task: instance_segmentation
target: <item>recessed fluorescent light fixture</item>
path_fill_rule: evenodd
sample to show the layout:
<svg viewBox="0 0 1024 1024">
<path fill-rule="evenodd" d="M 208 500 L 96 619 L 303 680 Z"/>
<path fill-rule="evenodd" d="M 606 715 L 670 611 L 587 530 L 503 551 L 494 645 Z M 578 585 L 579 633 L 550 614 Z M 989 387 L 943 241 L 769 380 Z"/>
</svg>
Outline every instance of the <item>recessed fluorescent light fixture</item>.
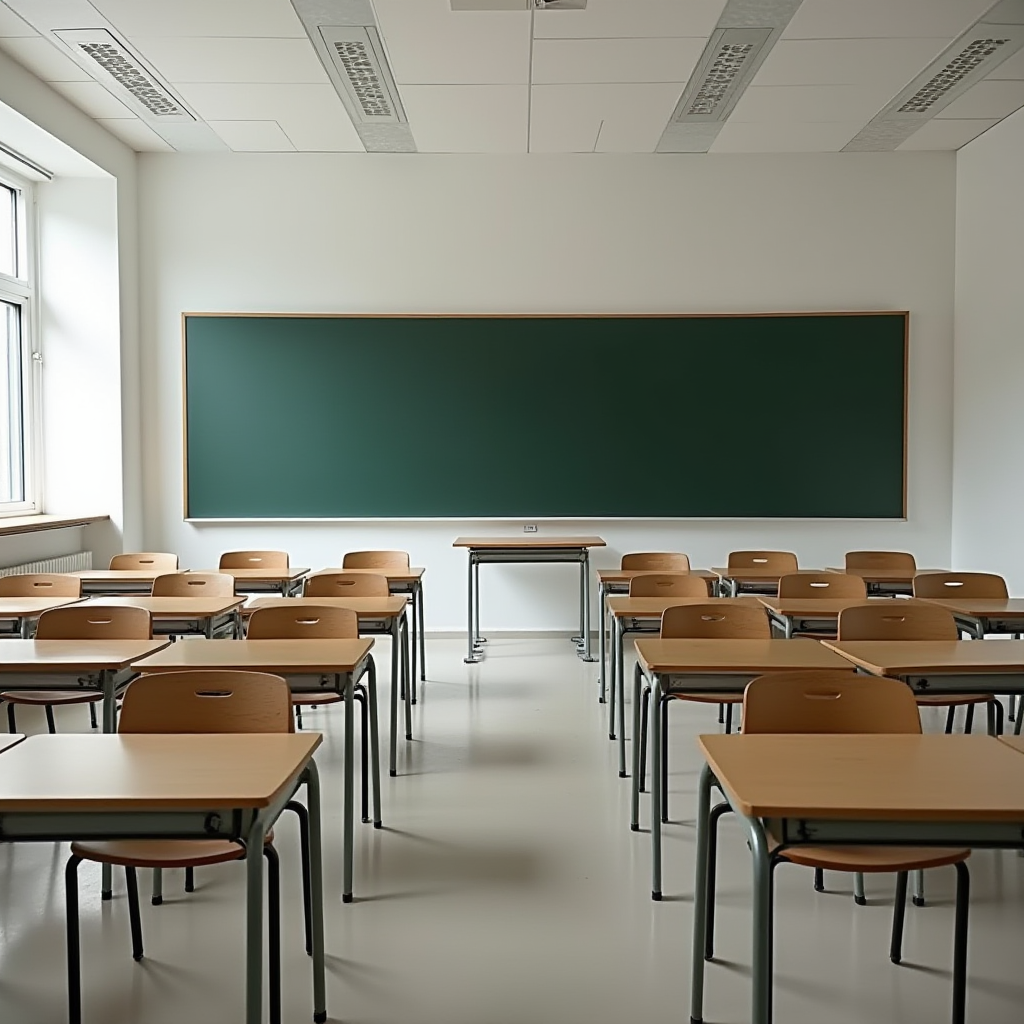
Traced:
<svg viewBox="0 0 1024 1024">
<path fill-rule="evenodd" d="M 319 30 L 349 101 L 348 106 L 353 119 L 365 124 L 394 124 L 405 123 L 406 119 L 396 87 L 386 60 L 377 29 L 372 27 L 348 27 L 320 26 Z"/>
</svg>

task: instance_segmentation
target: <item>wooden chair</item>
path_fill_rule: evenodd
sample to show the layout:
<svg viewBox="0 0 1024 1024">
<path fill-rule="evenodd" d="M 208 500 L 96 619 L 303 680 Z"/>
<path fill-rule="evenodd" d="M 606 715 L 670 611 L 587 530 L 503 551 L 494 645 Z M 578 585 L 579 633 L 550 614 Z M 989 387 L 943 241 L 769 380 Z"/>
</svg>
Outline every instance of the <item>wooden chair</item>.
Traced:
<svg viewBox="0 0 1024 1024">
<path fill-rule="evenodd" d="M 845 567 L 848 572 L 859 570 L 887 569 L 916 572 L 916 561 L 913 555 L 905 552 L 889 551 L 850 551 L 845 554 Z"/>
<path fill-rule="evenodd" d="M 677 597 L 706 599 L 708 595 L 705 577 L 680 574 L 667 574 L 652 573 L 633 577 L 629 584 L 629 597 Z"/>
<path fill-rule="evenodd" d="M 249 618 L 247 640 L 275 639 L 358 639 L 359 627 L 357 614 L 350 609 L 328 606 L 312 606 L 304 603 L 297 606 L 275 605 L 254 609 Z M 372 755 L 375 827 L 381 827 L 378 715 L 375 670 L 371 656 L 366 685 L 361 681 L 353 686 L 353 697 L 360 704 L 361 722 L 361 790 L 363 822 L 370 822 L 368 802 L 369 760 Z M 291 699 L 298 727 L 302 727 L 302 708 L 341 703 L 344 697 L 335 691 L 325 690 L 313 693 L 292 692 Z"/>
<path fill-rule="evenodd" d="M 152 595 L 165 597 L 214 598 L 235 596 L 235 579 L 228 573 L 172 572 L 157 576 L 153 581 Z"/>
<path fill-rule="evenodd" d="M 832 573 L 797 573 L 780 577 L 778 593 L 778 598 L 851 598 L 866 599 L 866 586 L 862 577 L 855 575 Z"/>
<path fill-rule="evenodd" d="M 115 555 L 110 559 L 109 570 L 156 570 L 172 572 L 177 570 L 179 564 L 178 555 L 171 553 L 144 552 L 140 553 L 126 553 Z"/>
<path fill-rule="evenodd" d="M 1006 599 L 1009 595 L 1004 577 L 995 574 L 974 572 L 943 572 L 941 573 L 925 573 L 915 577 L 913 584 L 915 598 L 944 599 L 971 598 L 982 599 Z"/>
<path fill-rule="evenodd" d="M 289 568 L 289 557 L 287 552 L 268 550 L 251 550 L 249 551 L 236 551 L 223 553 L 220 558 L 218 567 L 223 570 L 238 569 L 268 569 L 273 570 Z"/>
<path fill-rule="evenodd" d="M 140 676 L 126 690 L 118 730 L 122 733 L 285 733 L 294 731 L 287 683 L 281 677 L 264 673 L 239 671 L 183 671 Z M 192 891 L 194 868 L 244 859 L 246 851 L 241 843 L 219 840 L 126 840 L 98 842 L 73 842 L 65 873 L 66 886 L 69 1011 L 71 1024 L 81 1024 L 80 936 L 78 914 L 78 866 L 83 860 L 125 868 L 133 958 L 137 961 L 144 957 L 136 868 L 185 868 L 187 891 Z M 268 832 L 263 851 L 268 863 L 268 908 L 270 1021 L 281 1021 L 280 882 L 278 855 L 273 846 L 273 832 Z M 308 813 L 303 805 L 294 800 L 286 806 L 300 818 L 306 953 L 312 954 Z"/>
<path fill-rule="evenodd" d="M 920 734 L 920 717 L 911 692 L 899 681 L 883 678 L 859 676 L 844 672 L 773 673 L 751 681 L 745 690 L 742 733 L 810 733 L 843 734 L 857 733 Z M 969 878 L 967 849 L 900 847 L 781 847 L 768 824 L 770 879 L 773 886 L 775 868 L 782 860 L 808 867 L 862 873 L 898 873 L 890 948 L 891 962 L 901 963 L 908 872 L 949 865 L 956 866 L 957 878 L 954 936 L 952 1021 L 963 1024 L 965 1009 Z M 704 956 L 710 960 L 714 954 L 714 888 L 718 819 L 731 808 L 723 801 L 711 809 L 707 909 Z"/>
<path fill-rule="evenodd" d="M 50 609 L 40 614 L 35 635 L 37 640 L 111 640 L 150 639 L 153 634 L 150 613 L 146 609 L 129 606 L 110 607 L 84 604 Z M 6 701 L 9 731 L 16 732 L 15 705 L 43 706 L 45 713 L 48 732 L 56 733 L 52 707 L 88 703 L 92 728 L 97 728 L 95 705 L 103 699 L 102 694 L 94 690 L 59 690 L 44 689 L 6 691 L 0 694 L 0 700 Z"/>
<path fill-rule="evenodd" d="M 621 558 L 620 568 L 624 570 L 647 570 L 665 572 L 687 572 L 691 569 L 687 554 L 675 552 L 637 552 L 624 554 Z"/>
<path fill-rule="evenodd" d="M 16 574 L 0 577 L 0 597 L 28 597 L 81 598 L 81 578 L 66 574 L 34 573 L 32 574 Z"/>
<path fill-rule="evenodd" d="M 377 597 L 387 597 L 390 593 L 387 576 L 370 573 L 321 573 L 305 578 L 304 597 L 332 597 L 336 598 Z"/>
<path fill-rule="evenodd" d="M 729 569 L 757 568 L 788 573 L 795 572 L 798 568 L 797 556 L 789 551 L 734 551 L 729 553 L 727 565 Z"/>
<path fill-rule="evenodd" d="M 393 550 L 350 551 L 343 556 L 342 567 L 346 569 L 362 569 L 387 568 L 408 569 L 410 565 L 410 557 L 408 552 Z"/>
</svg>

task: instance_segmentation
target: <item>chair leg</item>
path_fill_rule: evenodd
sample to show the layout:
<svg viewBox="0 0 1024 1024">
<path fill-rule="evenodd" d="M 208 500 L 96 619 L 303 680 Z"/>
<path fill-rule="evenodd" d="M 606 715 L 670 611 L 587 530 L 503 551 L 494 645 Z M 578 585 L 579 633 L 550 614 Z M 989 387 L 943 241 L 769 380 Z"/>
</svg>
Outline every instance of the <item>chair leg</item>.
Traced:
<svg viewBox="0 0 1024 1024">
<path fill-rule="evenodd" d="M 302 725 L 302 705 L 296 703 L 295 707 L 296 725 L 297 729 L 301 730 L 303 726 Z"/>
<path fill-rule="evenodd" d="M 77 869 L 82 859 L 73 854 L 68 860 L 65 871 L 66 901 L 66 930 L 68 997 L 68 1015 L 70 1024 L 81 1024 L 81 981 L 79 916 L 78 907 L 78 882 Z"/>
<path fill-rule="evenodd" d="M 185 877 L 184 886 L 185 892 L 190 893 L 195 892 L 194 875 L 194 869 L 191 867 L 185 867 Z"/>
<path fill-rule="evenodd" d="M 731 734 L 732 730 L 733 708 L 733 703 L 726 704 L 725 730 L 726 734 Z"/>
<path fill-rule="evenodd" d="M 970 734 L 972 731 L 975 707 L 976 705 L 972 704 L 967 707 L 964 730 L 965 734 Z"/>
<path fill-rule="evenodd" d="M 867 901 L 864 890 L 864 877 L 862 872 L 856 872 L 854 876 L 854 901 L 857 906 L 865 906 Z"/>
<path fill-rule="evenodd" d="M 1001 702 L 998 698 L 994 698 L 988 705 L 990 713 L 994 718 L 994 734 L 997 736 L 1002 735 L 1004 730 L 1004 710 Z"/>
<path fill-rule="evenodd" d="M 724 801 L 712 807 L 709 820 L 709 834 L 707 880 L 707 896 L 704 959 L 710 962 L 713 958 L 714 952 L 714 923 L 717 847 L 717 829 L 719 820 L 723 814 L 731 810 L 730 805 Z"/>
<path fill-rule="evenodd" d="M 970 886 L 970 878 L 967 863 L 962 861 L 955 865 L 957 872 L 957 881 L 954 934 L 953 981 L 953 996 L 952 1019 L 953 1024 L 964 1024 L 965 1018 L 967 963 L 968 921 Z"/>
<path fill-rule="evenodd" d="M 7 703 L 7 714 L 9 730 L 9 733 L 16 733 L 15 706 L 13 703 Z"/>
<path fill-rule="evenodd" d="M 908 882 L 908 872 L 899 872 L 897 874 L 890 951 L 890 961 L 895 964 L 900 964 L 902 957 L 902 943 L 904 927 L 906 901 Z"/>
<path fill-rule="evenodd" d="M 668 783 L 669 774 L 668 769 L 668 708 L 671 702 L 663 699 L 662 703 L 661 726 L 662 733 L 661 744 L 661 780 L 662 804 L 660 809 L 661 821 L 666 824 L 669 820 Z M 658 812 L 657 807 L 653 811 Z"/>
<path fill-rule="evenodd" d="M 925 898 L 924 871 L 920 869 L 916 869 L 913 873 L 914 892 L 912 898 L 913 905 L 919 907 L 924 907 L 926 902 Z"/>
<path fill-rule="evenodd" d="M 53 713 L 52 705 L 46 704 L 44 708 L 48 731 L 51 735 L 56 733 L 55 723 Z"/>
<path fill-rule="evenodd" d="M 152 874 L 152 890 L 151 901 L 152 905 L 157 906 L 162 905 L 162 869 L 158 867 L 153 869 Z"/>
<path fill-rule="evenodd" d="M 824 873 L 822 868 L 814 868 L 814 876 L 813 887 L 816 892 L 825 892 L 824 879 Z"/>
<path fill-rule="evenodd" d="M 353 696 L 360 706 L 361 744 L 360 755 L 361 777 L 361 821 L 368 824 L 371 820 L 369 813 L 369 736 L 367 698 L 365 690 L 361 687 L 355 687 Z"/>
<path fill-rule="evenodd" d="M 135 867 L 126 866 L 125 870 L 132 946 L 132 955 L 134 960 L 139 961 L 143 958 L 143 945 L 137 874 Z"/>
<path fill-rule="evenodd" d="M 724 724 L 725 705 L 720 703 L 718 706 L 718 724 Z"/>
<path fill-rule="evenodd" d="M 949 706 L 944 731 L 947 734 L 951 734 L 954 726 L 955 712 L 955 706 Z"/>
<path fill-rule="evenodd" d="M 638 781 L 638 792 L 645 792 L 647 756 L 647 746 L 648 714 L 651 692 L 649 687 L 645 686 L 642 691 L 641 698 L 641 718 L 639 742 L 640 746 L 640 765 Z"/>
<path fill-rule="evenodd" d="M 269 1016 L 270 1024 L 281 1024 L 281 934 L 280 911 L 280 879 L 279 856 L 271 844 L 264 844 L 263 852 L 267 862 L 268 906 L 268 974 Z"/>
<path fill-rule="evenodd" d="M 286 805 L 286 809 L 293 811 L 299 820 L 300 836 L 300 847 L 304 919 L 305 945 L 307 955 L 312 955 L 312 908 L 310 862 L 310 845 L 308 812 L 305 806 L 295 801 L 291 801 Z"/>
<path fill-rule="evenodd" d="M 89 708 L 91 728 L 94 730 L 98 728 L 96 712 L 96 702 L 90 702 L 88 706 Z"/>
</svg>

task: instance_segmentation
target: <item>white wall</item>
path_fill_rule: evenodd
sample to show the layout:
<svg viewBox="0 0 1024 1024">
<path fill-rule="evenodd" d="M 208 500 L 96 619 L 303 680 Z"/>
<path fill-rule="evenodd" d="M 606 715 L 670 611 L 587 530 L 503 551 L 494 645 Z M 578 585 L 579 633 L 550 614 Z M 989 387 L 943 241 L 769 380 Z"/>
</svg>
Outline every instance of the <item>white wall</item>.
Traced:
<svg viewBox="0 0 1024 1024">
<path fill-rule="evenodd" d="M 997 572 L 1007 577 L 1012 593 L 1024 593 L 1024 475 L 1022 471 L 1021 440 L 1024 436 L 1024 188 L 1024 111 L 1019 111 L 958 152 L 957 169 L 956 309 L 954 509 L 952 536 L 953 563 L 958 568 Z"/>
<path fill-rule="evenodd" d="M 451 524 L 195 525 L 182 522 L 180 316 L 182 311 L 533 312 L 761 311 L 910 309 L 911 315 L 909 520 L 905 522 L 721 522 L 552 524 L 541 529 L 599 532 L 610 542 L 596 564 L 614 565 L 624 550 L 685 549 L 698 565 L 719 564 L 729 549 L 751 546 L 795 549 L 804 564 L 836 564 L 848 547 L 887 547 L 912 550 L 923 564 L 945 564 L 950 557 L 951 401 L 955 163 L 952 153 L 709 157 L 556 156 L 504 157 L 317 155 L 141 156 L 140 167 L 146 545 L 178 551 L 191 568 L 212 565 L 221 550 L 251 546 L 288 548 L 296 565 L 331 565 L 345 549 L 403 547 L 428 568 L 427 617 L 429 629 L 464 628 L 465 555 L 449 547 L 457 533 L 520 531 L 522 523 Z M 569 567 L 487 567 L 483 611 L 484 627 L 520 629 L 571 628 L 575 612 L 575 580 Z M 819 425 L 833 412 L 823 396 L 808 419 Z M 595 432 L 588 443 L 592 472 L 601 472 Z M 870 414 L 870 396 L 862 407 L 843 415 Z"/>
</svg>

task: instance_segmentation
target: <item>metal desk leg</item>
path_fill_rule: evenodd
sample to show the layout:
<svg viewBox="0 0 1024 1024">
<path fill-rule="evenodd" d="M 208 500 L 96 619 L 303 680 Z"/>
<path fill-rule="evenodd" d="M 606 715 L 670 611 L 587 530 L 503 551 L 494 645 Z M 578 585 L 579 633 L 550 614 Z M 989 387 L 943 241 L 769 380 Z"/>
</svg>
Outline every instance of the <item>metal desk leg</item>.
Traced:
<svg viewBox="0 0 1024 1024">
<path fill-rule="evenodd" d="M 772 869 L 766 836 L 761 821 L 740 816 L 746 827 L 752 856 L 753 880 L 752 999 L 751 1016 L 752 1024 L 770 1024 L 772 1013 L 772 969 L 773 919 Z"/>
<path fill-rule="evenodd" d="M 418 609 L 420 660 L 420 677 L 421 681 L 426 681 L 425 636 L 425 627 L 424 608 L 423 589 L 421 581 L 417 581 L 416 586 L 414 600 L 418 601 Z"/>
<path fill-rule="evenodd" d="M 116 733 L 116 715 L 115 672 L 108 670 L 102 670 L 99 674 L 99 680 L 103 696 L 102 705 L 102 732 L 107 733 Z M 112 867 L 108 862 L 101 865 L 101 900 L 112 900 Z"/>
<path fill-rule="evenodd" d="M 379 731 L 376 674 L 375 663 L 371 655 L 368 660 L 368 668 L 367 695 L 369 706 L 370 738 L 370 759 L 373 802 L 373 823 L 375 828 L 380 828 L 382 824 L 379 745 Z"/>
<path fill-rule="evenodd" d="M 590 621 L 590 583 L 589 560 L 589 550 L 585 549 L 581 568 L 583 587 L 583 616 L 582 627 L 584 643 L 583 660 L 590 663 L 595 660 L 591 652 Z"/>
<path fill-rule="evenodd" d="M 246 1024 L 262 1024 L 263 912 L 263 849 L 265 833 L 264 823 L 258 817 L 246 840 Z"/>
<path fill-rule="evenodd" d="M 606 703 L 606 666 L 607 654 L 606 650 L 607 640 L 606 626 L 607 622 L 606 603 L 606 585 L 603 581 L 599 581 L 599 636 L 600 658 L 599 685 L 599 703 Z"/>
<path fill-rule="evenodd" d="M 480 618 L 480 588 L 479 573 L 480 563 L 478 559 L 474 563 L 475 580 L 474 578 L 474 646 L 478 647 L 482 644 L 486 642 L 481 635 Z"/>
<path fill-rule="evenodd" d="M 580 572 L 578 583 L 579 597 L 579 630 L 577 634 L 570 637 L 571 642 L 575 643 L 578 648 L 582 648 L 584 643 L 584 631 L 583 627 L 584 617 L 584 603 L 585 599 L 584 592 L 583 557 L 579 558 Z"/>
<path fill-rule="evenodd" d="M 389 775 L 394 778 L 397 774 L 397 743 L 398 721 L 398 709 L 400 696 L 397 685 L 397 677 L 393 671 L 391 678 L 391 684 L 389 734 L 390 745 L 389 760 Z"/>
<path fill-rule="evenodd" d="M 619 761 L 619 778 L 626 778 L 625 749 L 626 740 L 625 729 L 625 716 L 624 699 L 625 695 L 624 672 L 624 635 L 626 631 L 625 619 L 619 621 L 615 654 L 616 662 L 615 676 L 618 692 L 618 733 Z"/>
<path fill-rule="evenodd" d="M 415 592 L 414 590 L 410 599 L 411 607 L 413 644 L 411 654 L 411 681 L 413 688 L 413 702 L 415 703 L 417 696 L 416 690 L 418 651 L 417 652 L 416 638 L 418 634 L 418 609 Z"/>
<path fill-rule="evenodd" d="M 615 723 L 617 695 L 618 689 L 616 681 L 617 662 L 616 655 L 616 648 L 619 626 L 619 617 L 613 616 L 610 622 L 612 639 L 610 657 L 610 692 L 609 715 L 609 740 L 614 741 L 616 737 Z"/>
<path fill-rule="evenodd" d="M 322 1024 L 327 1020 L 326 997 L 323 898 L 321 814 L 319 777 L 316 763 L 311 759 L 306 770 L 307 804 L 310 852 L 310 891 L 312 906 L 312 941 L 314 1012 L 313 1019 L 316 1024 Z"/>
<path fill-rule="evenodd" d="M 354 799 L 354 723 L 353 676 L 350 672 L 345 678 L 344 697 L 345 708 L 344 743 L 343 825 L 343 902 L 350 903 L 353 898 Z M 397 673 L 392 672 L 393 688 L 397 686 Z"/>
<path fill-rule="evenodd" d="M 397 647 L 394 656 L 401 659 L 401 669 L 405 684 L 405 705 L 406 739 L 412 740 L 412 716 L 411 707 L 413 702 L 409 666 L 409 637 L 408 624 L 404 615 L 396 620 L 398 627 Z"/>
<path fill-rule="evenodd" d="M 468 664 L 476 663 L 480 660 L 475 645 L 475 631 L 474 610 L 475 606 L 474 585 L 474 557 L 470 551 L 468 565 L 467 591 L 468 597 L 467 624 L 467 655 L 464 661 Z"/>
<path fill-rule="evenodd" d="M 661 824 L 661 809 L 663 804 L 661 761 L 662 757 L 661 742 L 662 689 L 660 676 L 654 673 L 650 695 L 649 728 L 651 755 L 651 830 L 652 852 L 652 899 L 658 901 L 662 898 Z"/>
<path fill-rule="evenodd" d="M 714 896 L 709 892 L 708 879 L 711 796 L 713 777 L 710 767 L 706 764 L 702 767 L 699 779 L 696 827 L 696 850 L 693 919 L 693 933 L 691 953 L 691 999 L 690 1024 L 700 1024 L 703 1020 L 703 1001 L 705 974 L 705 959 L 708 900 Z"/>
<path fill-rule="evenodd" d="M 640 749 L 641 715 L 640 711 L 642 679 L 642 670 L 638 661 L 634 670 L 632 721 L 632 739 L 633 743 L 632 760 L 631 797 L 631 830 L 639 831 L 639 784 L 641 769 Z"/>
</svg>

